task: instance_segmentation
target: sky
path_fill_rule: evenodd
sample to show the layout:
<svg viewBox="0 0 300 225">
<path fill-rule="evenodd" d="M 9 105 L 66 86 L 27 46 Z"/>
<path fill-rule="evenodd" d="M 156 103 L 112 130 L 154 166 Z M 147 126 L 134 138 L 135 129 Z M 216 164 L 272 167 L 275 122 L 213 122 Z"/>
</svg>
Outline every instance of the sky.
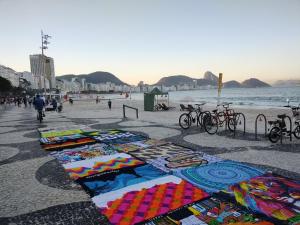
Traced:
<svg viewBox="0 0 300 225">
<path fill-rule="evenodd" d="M 196 78 L 202 78 L 205 71 L 211 71 L 215 74 L 223 73 L 224 81 L 233 80 L 241 81 L 253 77 L 269 82 L 281 79 L 300 79 L 300 0 L 206 0 L 106 0 L 0 0 L 0 64 L 10 67 L 17 71 L 30 71 L 29 55 L 40 53 L 41 31 L 52 36 L 46 55 L 54 58 L 56 75 L 71 74 L 85 74 L 97 71 L 104 71 L 111 72 L 124 82 L 136 85 L 140 81 L 150 84 L 157 82 L 161 77 L 173 75 L 186 75 Z"/>
</svg>

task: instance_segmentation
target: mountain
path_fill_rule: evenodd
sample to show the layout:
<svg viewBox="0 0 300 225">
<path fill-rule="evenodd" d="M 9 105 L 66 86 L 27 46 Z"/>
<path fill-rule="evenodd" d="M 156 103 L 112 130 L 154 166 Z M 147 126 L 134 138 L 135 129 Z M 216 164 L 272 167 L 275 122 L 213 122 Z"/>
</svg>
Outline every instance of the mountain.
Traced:
<svg viewBox="0 0 300 225">
<path fill-rule="evenodd" d="M 155 85 L 159 86 L 160 85 L 168 86 L 179 85 L 187 84 L 189 85 L 194 84 L 195 80 L 197 83 L 197 85 L 202 86 L 209 86 L 207 85 L 213 86 L 217 86 L 218 84 L 218 77 L 212 73 L 208 71 L 207 71 L 202 79 L 197 79 L 184 75 L 179 75 L 164 77 L 159 80 Z M 246 80 L 241 83 L 237 82 L 238 81 L 233 80 L 226 82 L 223 84 L 224 88 L 248 88 L 253 87 L 251 88 L 260 87 L 269 87 L 270 85 L 264 82 L 254 78 L 249 78 L 251 79 Z"/>
<path fill-rule="evenodd" d="M 159 80 L 155 85 L 160 86 L 158 85 L 171 86 L 176 85 L 189 84 L 193 84 L 194 80 L 198 80 L 184 75 L 174 75 L 172 76 L 164 77 Z"/>
<path fill-rule="evenodd" d="M 108 72 L 97 71 L 89 74 L 85 74 L 77 75 L 71 74 L 59 76 L 56 78 L 60 79 L 71 80 L 72 78 L 76 78 L 81 79 L 85 78 L 87 83 L 94 83 L 94 84 L 110 82 L 115 84 L 118 85 L 123 85 L 127 84 L 125 83 L 119 79 L 114 75 Z"/>
<path fill-rule="evenodd" d="M 211 72 L 210 71 L 206 71 L 208 72 L 205 72 L 203 79 L 210 81 L 211 84 L 213 85 L 217 85 L 218 83 L 218 77 Z"/>
<path fill-rule="evenodd" d="M 243 87 L 242 84 L 234 80 L 233 80 L 223 83 L 223 87 L 226 88 L 242 88 Z"/>
<path fill-rule="evenodd" d="M 300 86 L 300 80 L 278 80 L 280 81 L 276 81 L 274 84 L 274 86 L 287 87 L 291 87 L 296 86 L 296 87 Z"/>
<path fill-rule="evenodd" d="M 251 78 L 249 79 L 248 79 L 244 81 L 241 83 L 243 87 L 248 88 L 264 87 L 270 87 L 270 85 L 266 83 L 255 78 Z"/>
</svg>

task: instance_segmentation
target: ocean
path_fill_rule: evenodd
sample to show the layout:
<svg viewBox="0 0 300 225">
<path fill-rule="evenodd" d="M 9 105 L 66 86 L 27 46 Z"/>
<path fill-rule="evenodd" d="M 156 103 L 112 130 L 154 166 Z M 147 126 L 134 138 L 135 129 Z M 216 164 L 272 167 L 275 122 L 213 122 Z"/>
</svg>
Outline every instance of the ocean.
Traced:
<svg viewBox="0 0 300 225">
<path fill-rule="evenodd" d="M 283 106 L 287 105 L 287 98 L 290 102 L 290 105 L 294 105 L 298 106 L 300 103 L 300 87 L 269 87 L 265 88 L 230 88 L 222 89 L 221 96 L 221 102 L 231 102 L 236 105 L 247 105 L 270 106 Z M 200 102 L 217 103 L 217 89 L 211 89 L 207 90 L 197 90 L 181 91 L 169 92 L 170 101 L 178 103 L 195 103 Z M 132 99 L 143 100 L 143 93 L 132 93 Z"/>
</svg>

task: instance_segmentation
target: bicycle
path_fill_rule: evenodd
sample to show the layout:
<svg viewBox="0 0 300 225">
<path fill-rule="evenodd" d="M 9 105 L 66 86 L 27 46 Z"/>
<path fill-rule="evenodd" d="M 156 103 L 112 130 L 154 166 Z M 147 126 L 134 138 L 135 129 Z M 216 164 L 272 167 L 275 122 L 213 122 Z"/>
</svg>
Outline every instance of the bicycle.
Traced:
<svg viewBox="0 0 300 225">
<path fill-rule="evenodd" d="M 206 111 L 202 111 L 202 109 L 201 107 L 207 103 L 202 103 L 200 104 L 194 104 L 198 107 L 196 108 L 195 109 L 192 105 L 188 105 L 189 111 L 188 113 L 184 113 L 180 115 L 179 120 L 179 124 L 182 129 L 187 129 L 191 127 L 192 123 L 197 123 L 197 126 L 203 127 L 203 118 L 210 112 Z"/>
<path fill-rule="evenodd" d="M 285 118 L 289 117 L 285 114 L 277 115 L 277 118 L 279 119 L 272 121 L 268 121 L 269 125 L 271 126 L 270 131 L 268 135 L 269 140 L 273 143 L 277 143 L 283 136 L 291 137 L 292 133 L 293 134 L 295 138 L 300 139 L 300 119 L 297 119 L 297 116 L 299 116 L 299 111 L 300 107 L 291 107 L 293 112 L 293 117 L 296 118 L 295 123 L 295 129 L 292 131 L 288 131 L 287 128 L 285 121 Z"/>
<path fill-rule="evenodd" d="M 224 125 L 232 132 L 234 131 L 237 124 L 240 119 L 240 115 L 236 114 L 237 116 L 235 117 L 235 112 L 234 110 L 229 108 L 229 106 L 233 103 L 226 103 L 222 105 L 224 109 L 223 111 L 219 111 L 219 106 L 221 105 L 217 105 L 217 109 L 213 110 L 212 111 L 204 120 L 203 122 L 205 131 L 209 134 L 213 135 L 214 134 L 218 131 L 218 128 L 223 126 Z"/>
</svg>

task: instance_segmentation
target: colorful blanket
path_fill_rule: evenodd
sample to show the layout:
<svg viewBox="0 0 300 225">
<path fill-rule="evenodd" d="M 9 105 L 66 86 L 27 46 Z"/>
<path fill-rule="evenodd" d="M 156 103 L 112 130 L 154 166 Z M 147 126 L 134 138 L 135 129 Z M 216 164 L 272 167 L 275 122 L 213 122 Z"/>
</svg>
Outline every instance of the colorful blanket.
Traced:
<svg viewBox="0 0 300 225">
<path fill-rule="evenodd" d="M 143 165 L 138 165 L 138 166 L 122 168 L 117 170 L 113 170 L 90 176 L 79 179 L 77 181 L 92 197 L 101 194 L 117 190 L 123 188 L 127 186 L 133 185 L 160 177 L 164 176 L 165 174 L 164 172 L 148 164 Z"/>
<path fill-rule="evenodd" d="M 125 133 L 121 135 L 117 135 L 119 136 L 118 138 L 114 138 L 110 139 L 111 138 L 105 139 L 99 139 L 96 137 L 94 138 L 98 141 L 99 141 L 103 143 L 110 144 L 126 144 L 126 143 L 142 141 L 148 139 L 145 137 L 140 135 L 136 135 L 129 133 Z"/>
<path fill-rule="evenodd" d="M 96 134 L 97 135 L 91 135 L 95 138 L 100 141 L 113 139 L 117 139 L 123 137 L 135 136 L 133 135 L 135 134 L 128 132 L 125 131 L 114 129 L 113 130 L 101 131 Z"/>
<path fill-rule="evenodd" d="M 203 166 L 194 167 L 186 169 L 176 171 L 174 174 L 184 179 L 188 180 L 188 181 L 210 193 L 217 192 L 221 190 L 226 189 L 231 185 L 245 180 L 248 180 L 253 177 L 261 175 L 265 172 L 263 171 L 246 165 L 241 163 L 240 163 L 227 160 L 213 163 Z"/>
<path fill-rule="evenodd" d="M 91 144 L 96 142 L 95 140 L 89 137 L 82 137 L 84 138 L 80 138 L 72 140 L 68 140 L 64 142 L 58 143 L 48 144 L 44 144 L 42 145 L 43 149 L 48 150 L 57 150 L 66 148 L 77 147 L 82 145 Z"/>
<path fill-rule="evenodd" d="M 188 152 L 195 152 L 190 149 L 177 145 L 169 143 L 164 145 L 151 147 L 145 149 L 141 149 L 137 151 L 130 152 L 130 154 L 134 155 L 136 157 L 146 161 L 147 160 L 156 159 L 160 157 L 171 157 L 175 156 L 179 154 L 185 154 Z"/>
<path fill-rule="evenodd" d="M 76 180 L 76 179 L 107 171 L 120 169 L 121 168 L 134 166 L 144 164 L 144 162 L 131 157 L 130 155 L 123 153 L 116 153 L 118 154 L 108 155 L 99 157 L 91 158 L 93 159 L 79 161 L 65 164 L 63 164 L 63 166 L 71 178 Z"/>
<path fill-rule="evenodd" d="M 230 194 L 235 196 L 236 201 L 242 205 L 247 207 L 255 211 L 277 219 L 281 221 L 287 221 L 291 224 L 300 224 L 300 182 L 295 180 L 290 179 L 274 174 L 268 173 L 261 176 L 255 177 L 247 181 L 244 181 L 237 184 L 232 185 L 229 189 Z"/>
<path fill-rule="evenodd" d="M 174 156 L 168 157 L 160 157 L 156 159 L 147 160 L 148 163 L 166 172 L 170 172 L 185 168 L 198 166 L 205 165 L 216 162 L 222 161 L 222 159 L 217 157 L 200 152 L 189 151 L 183 154 L 181 152 Z"/>
<path fill-rule="evenodd" d="M 50 155 L 54 157 L 62 164 L 89 159 L 94 158 L 99 156 L 116 154 L 117 153 L 111 146 L 101 143 L 95 143 L 97 144 L 87 145 L 82 146 L 75 148 L 67 149 L 60 151 L 51 152 Z"/>
<path fill-rule="evenodd" d="M 96 196 L 92 199 L 102 214 L 104 214 L 113 225 L 129 225 L 138 223 L 166 213 L 209 196 L 206 192 L 179 178 L 172 176 L 163 177 L 141 183 L 136 185 L 132 185 L 121 189 Z"/>
<path fill-rule="evenodd" d="M 132 142 L 124 144 L 113 144 L 112 146 L 117 150 L 123 152 L 129 152 L 136 151 L 140 149 L 143 149 L 151 147 L 163 145 L 168 143 L 167 142 L 159 140 L 153 139 L 147 139 L 149 140 L 144 140 L 140 141 Z"/>
<path fill-rule="evenodd" d="M 44 138 L 40 138 L 40 143 L 43 144 L 52 144 L 61 143 L 69 141 L 74 141 L 78 139 L 86 138 L 87 137 L 81 134 L 71 134 L 73 135 L 62 136 L 52 137 Z"/>
<path fill-rule="evenodd" d="M 226 200 L 214 197 L 212 197 L 207 199 L 198 201 L 199 202 L 194 203 L 153 219 L 141 224 L 148 225 L 174 225 L 178 224 L 183 225 L 248 225 L 272 225 L 274 224 L 258 216 L 247 210 L 241 208 Z"/>
<path fill-rule="evenodd" d="M 41 135 L 41 137 L 46 138 L 53 137 L 66 136 L 75 134 L 79 134 L 84 132 L 88 132 L 95 131 L 95 130 L 86 126 L 77 126 L 73 125 L 71 126 L 67 126 L 51 128 L 42 128 L 38 129 Z"/>
</svg>

